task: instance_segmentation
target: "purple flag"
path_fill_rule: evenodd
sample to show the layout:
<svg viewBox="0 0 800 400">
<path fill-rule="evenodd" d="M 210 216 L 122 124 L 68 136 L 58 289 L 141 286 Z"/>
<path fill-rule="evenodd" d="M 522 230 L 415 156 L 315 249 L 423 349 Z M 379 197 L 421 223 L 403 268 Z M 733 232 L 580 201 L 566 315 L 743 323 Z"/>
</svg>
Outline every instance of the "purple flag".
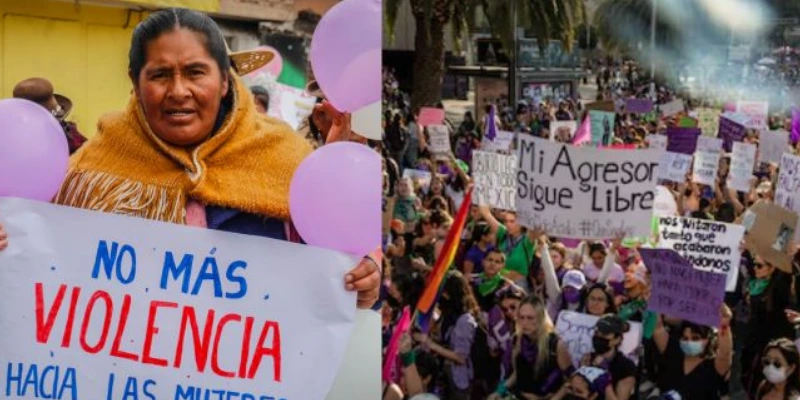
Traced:
<svg viewBox="0 0 800 400">
<path fill-rule="evenodd" d="M 650 272 L 651 276 L 651 294 L 648 304 L 648 309 L 674 317 L 711 327 L 720 327 L 720 308 L 723 302 L 727 278 L 726 274 L 696 269 L 690 262 L 671 249 L 647 249 L 641 248 L 639 252 L 644 263 Z"/>
<path fill-rule="evenodd" d="M 653 108 L 653 104 L 651 100 L 645 99 L 630 98 L 626 100 L 625 107 L 625 112 L 633 114 L 646 114 L 651 112 Z"/>
<path fill-rule="evenodd" d="M 701 134 L 701 129 L 697 128 L 668 127 L 666 133 L 668 137 L 667 151 L 670 152 L 692 155 L 696 150 L 698 138 Z"/>
<path fill-rule="evenodd" d="M 800 139 L 800 109 L 796 108 L 792 108 L 792 121 L 790 138 L 792 143 L 797 143 Z"/>
<path fill-rule="evenodd" d="M 495 115 L 495 105 L 491 105 L 489 113 L 485 131 L 485 137 L 491 141 L 495 141 L 494 140 L 496 136 Z"/>
</svg>

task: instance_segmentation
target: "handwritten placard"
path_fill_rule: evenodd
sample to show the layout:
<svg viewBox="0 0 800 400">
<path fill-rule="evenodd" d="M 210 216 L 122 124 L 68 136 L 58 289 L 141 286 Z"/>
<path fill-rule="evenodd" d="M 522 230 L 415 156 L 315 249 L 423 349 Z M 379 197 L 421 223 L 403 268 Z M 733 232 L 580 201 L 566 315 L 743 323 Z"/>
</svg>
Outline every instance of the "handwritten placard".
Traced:
<svg viewBox="0 0 800 400">
<path fill-rule="evenodd" d="M 702 150 L 697 150 L 694 156 L 693 172 L 692 177 L 692 181 L 698 183 L 711 186 L 715 184 L 719 165 L 720 153 L 719 151 Z"/>
<path fill-rule="evenodd" d="M 625 101 L 625 112 L 632 114 L 645 114 L 650 113 L 653 109 L 653 104 L 651 100 L 647 99 L 642 99 L 630 98 Z"/>
<path fill-rule="evenodd" d="M 530 228 L 539 227 L 556 237 L 598 239 L 614 237 L 618 233 L 625 232 L 629 236 L 645 236 L 649 234 L 655 187 L 658 174 L 658 161 L 662 152 L 658 150 L 613 151 L 551 143 L 549 140 L 521 135 L 518 153 L 519 169 L 517 177 L 517 213 L 520 223 Z"/>
<path fill-rule="evenodd" d="M 493 140 L 488 138 L 484 137 L 481 145 L 481 149 L 493 152 L 506 153 L 511 151 L 514 139 L 514 132 L 497 130 L 496 135 Z"/>
<path fill-rule="evenodd" d="M 358 261 L 353 257 L 320 248 L 255 237 L 194 228 L 17 199 L 0 199 L 0 219 L 13 239 L 8 249 L 0 253 L 0 287 L 6 299 L 0 305 L 0 327 L 4 335 L 0 351 L 5 365 L 0 370 L 0 377 L 14 397 L 35 398 L 35 387 L 62 393 L 53 398 L 90 399 L 131 398 L 192 399 L 210 396 L 226 398 L 323 399 L 330 390 L 343 359 L 355 318 L 355 293 L 345 292 L 341 278 Z"/>
<path fill-rule="evenodd" d="M 648 305 L 648 309 L 670 316 L 693 322 L 704 326 L 718 327 L 720 323 L 720 310 L 724 297 L 726 281 L 726 274 L 695 269 L 690 262 L 672 250 L 666 249 L 642 249 L 638 250 L 651 275 L 651 293 Z"/>
<path fill-rule="evenodd" d="M 762 130 L 768 129 L 767 123 L 768 115 L 768 102 L 758 101 L 737 101 L 736 106 L 736 111 L 747 116 L 749 120 L 744 124 L 748 128 Z"/>
<path fill-rule="evenodd" d="M 597 322 L 600 317 L 567 310 L 562 310 L 559 314 L 556 323 L 556 332 L 561 340 L 564 342 L 568 349 L 574 366 L 579 367 L 582 358 L 593 350 L 592 340 Z M 620 345 L 619 350 L 631 360 L 638 364 L 638 359 L 637 350 L 641 343 L 642 331 L 641 323 L 635 322 L 630 322 L 630 330 L 623 334 L 623 339 Z"/>
<path fill-rule="evenodd" d="M 430 171 L 411 169 L 405 169 L 403 172 L 403 177 L 411 179 L 415 187 L 418 187 L 422 189 L 424 193 L 428 193 L 432 179 L 432 175 Z"/>
<path fill-rule="evenodd" d="M 669 127 L 666 132 L 666 136 L 668 137 L 667 151 L 672 152 L 690 155 L 694 153 L 697 146 L 698 137 L 700 136 L 700 129 L 696 128 L 689 128 Z"/>
<path fill-rule="evenodd" d="M 800 214 L 800 157 L 794 155 L 789 153 L 783 153 L 779 167 L 779 174 L 777 182 L 777 188 L 775 192 L 775 203 L 787 210 Z M 800 240 L 800 229 L 795 229 L 795 240 Z"/>
<path fill-rule="evenodd" d="M 663 135 L 647 135 L 646 140 L 650 149 L 666 150 L 668 142 L 667 136 Z"/>
<path fill-rule="evenodd" d="M 555 142 L 564 143 L 570 143 L 578 127 L 577 121 L 550 121 L 550 140 Z"/>
<path fill-rule="evenodd" d="M 712 137 L 718 137 L 719 122 L 721 111 L 716 109 L 706 108 L 701 108 L 697 110 L 698 127 L 701 129 L 703 136 Z"/>
<path fill-rule="evenodd" d="M 792 263 L 794 254 L 791 253 L 790 243 L 795 233 L 798 222 L 798 214 L 778 205 L 761 201 L 747 210 L 748 225 L 746 246 L 753 254 L 757 254 L 774 266 L 787 273 L 792 274 Z M 745 217 L 741 218 L 744 222 Z"/>
<path fill-rule="evenodd" d="M 475 189 L 472 196 L 474 205 L 487 205 L 504 210 L 515 211 L 517 163 L 516 155 L 505 155 L 481 151 L 473 151 L 472 172 L 475 182 Z"/>
<path fill-rule="evenodd" d="M 730 168 L 727 182 L 728 186 L 740 192 L 749 192 L 751 187 L 751 180 L 753 177 L 753 171 L 755 163 L 756 152 L 757 148 L 754 144 L 739 142 L 734 142 Z"/>
<path fill-rule="evenodd" d="M 759 157 L 759 163 L 780 163 L 782 155 L 785 151 L 789 150 L 789 132 L 785 131 L 764 131 L 760 133 L 759 142 L 759 147 L 758 151 Z"/>
<path fill-rule="evenodd" d="M 692 156 L 680 153 L 664 152 L 661 157 L 659 164 L 659 179 L 671 182 L 680 183 L 685 183 L 687 175 L 692 165 Z"/>
<path fill-rule="evenodd" d="M 684 111 L 684 105 L 683 100 L 677 99 L 667 103 L 659 105 L 659 108 L 662 118 L 666 118 L 675 115 Z"/>
<path fill-rule="evenodd" d="M 718 135 L 723 141 L 723 147 L 726 152 L 731 152 L 733 142 L 742 140 L 746 133 L 746 127 L 742 124 L 733 120 L 731 114 L 726 114 L 721 116 L 719 122 L 719 131 Z"/>
<path fill-rule="evenodd" d="M 697 143 L 697 150 L 702 151 L 709 151 L 720 152 L 722 151 L 723 141 L 722 139 L 703 136 L 699 136 Z"/>
<path fill-rule="evenodd" d="M 445 117 L 445 110 L 437 108 L 428 107 L 424 107 L 420 109 L 418 123 L 422 126 L 429 126 L 442 125 L 444 121 Z"/>
<path fill-rule="evenodd" d="M 741 254 L 739 250 L 740 243 L 744 234 L 744 226 L 690 218 L 672 217 L 659 217 L 659 248 L 675 250 L 681 256 L 686 259 L 699 270 L 725 274 L 727 278 L 725 287 L 727 291 L 734 291 L 736 286 L 739 273 L 739 266 Z"/>
<path fill-rule="evenodd" d="M 616 115 L 612 112 L 608 112 L 591 110 L 589 113 L 592 144 L 597 146 L 604 145 L 608 145 L 613 141 L 614 135 L 614 124 Z"/>
<path fill-rule="evenodd" d="M 429 135 L 429 150 L 436 155 L 440 157 L 447 157 L 451 152 L 451 148 L 449 132 L 447 127 L 443 125 L 432 125 L 427 127 Z"/>
</svg>

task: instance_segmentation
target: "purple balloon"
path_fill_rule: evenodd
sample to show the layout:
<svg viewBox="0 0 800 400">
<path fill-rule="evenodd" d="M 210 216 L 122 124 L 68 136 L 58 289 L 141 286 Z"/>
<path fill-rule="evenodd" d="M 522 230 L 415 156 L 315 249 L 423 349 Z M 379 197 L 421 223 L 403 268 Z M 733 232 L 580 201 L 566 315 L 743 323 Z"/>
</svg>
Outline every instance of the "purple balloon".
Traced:
<svg viewBox="0 0 800 400">
<path fill-rule="evenodd" d="M 58 121 L 43 107 L 27 100 L 19 99 L 0 100 L 0 196 L 15 197 L 50 202 L 57 193 L 66 176 L 68 166 L 69 150 L 65 134 Z"/>
<path fill-rule="evenodd" d="M 380 0 L 344 0 L 335 5 L 325 14 L 316 27 L 311 43 L 310 56 L 315 78 L 327 98 L 336 109 L 345 112 L 352 112 L 381 99 L 381 39 L 382 35 L 381 26 L 382 16 Z"/>
<path fill-rule="evenodd" d="M 366 255 L 380 245 L 381 235 L 381 160 L 378 154 L 366 146 L 350 142 L 339 142 L 324 146 L 315 151 L 303 161 L 293 176 L 290 188 L 290 211 L 293 222 L 298 232 L 307 244 L 337 250 L 359 256 Z"/>
</svg>

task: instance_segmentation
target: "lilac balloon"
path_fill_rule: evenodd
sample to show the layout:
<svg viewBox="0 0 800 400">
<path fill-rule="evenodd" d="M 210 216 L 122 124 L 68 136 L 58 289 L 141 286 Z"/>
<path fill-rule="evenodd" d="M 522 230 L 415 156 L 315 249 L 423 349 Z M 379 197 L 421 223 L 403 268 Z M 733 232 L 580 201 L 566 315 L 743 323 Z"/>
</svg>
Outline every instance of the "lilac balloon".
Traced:
<svg viewBox="0 0 800 400">
<path fill-rule="evenodd" d="M 350 142 L 340 142 L 324 146 L 315 151 L 303 161 L 293 176 L 290 188 L 290 213 L 296 229 L 307 244 L 341 251 L 360 256 L 366 255 L 380 245 L 381 235 L 381 161 L 378 154 L 366 146 Z"/>
<path fill-rule="evenodd" d="M 351 112 L 381 99 L 381 39 L 382 35 L 381 26 L 382 16 L 380 0 L 343 0 L 330 9 L 322 18 L 316 28 L 311 42 L 310 57 L 315 78 L 327 98 L 338 111 Z"/>
<path fill-rule="evenodd" d="M 64 180 L 68 166 L 69 150 L 64 131 L 56 119 L 43 107 L 30 101 L 19 99 L 0 100 L 0 196 L 15 197 L 49 202 L 55 196 Z"/>
</svg>

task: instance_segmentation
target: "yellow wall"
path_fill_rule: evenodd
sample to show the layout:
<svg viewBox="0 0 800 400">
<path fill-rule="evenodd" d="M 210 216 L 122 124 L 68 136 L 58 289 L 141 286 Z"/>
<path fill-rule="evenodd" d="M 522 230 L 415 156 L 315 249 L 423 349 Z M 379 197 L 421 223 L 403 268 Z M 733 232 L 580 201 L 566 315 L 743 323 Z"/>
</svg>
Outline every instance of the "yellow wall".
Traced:
<svg viewBox="0 0 800 400">
<path fill-rule="evenodd" d="M 77 122 L 82 133 L 87 136 L 94 135 L 98 117 L 108 112 L 123 109 L 130 95 L 131 85 L 127 77 L 127 53 L 133 28 L 145 15 L 135 12 L 128 13 L 125 8 L 83 5 L 77 6 L 70 2 L 39 0 L 0 0 L 0 97 L 6 98 L 11 96 L 14 85 L 24 79 L 37 76 L 46 78 L 53 82 L 57 92 L 68 97 L 73 101 L 74 107 L 69 119 Z"/>
</svg>

